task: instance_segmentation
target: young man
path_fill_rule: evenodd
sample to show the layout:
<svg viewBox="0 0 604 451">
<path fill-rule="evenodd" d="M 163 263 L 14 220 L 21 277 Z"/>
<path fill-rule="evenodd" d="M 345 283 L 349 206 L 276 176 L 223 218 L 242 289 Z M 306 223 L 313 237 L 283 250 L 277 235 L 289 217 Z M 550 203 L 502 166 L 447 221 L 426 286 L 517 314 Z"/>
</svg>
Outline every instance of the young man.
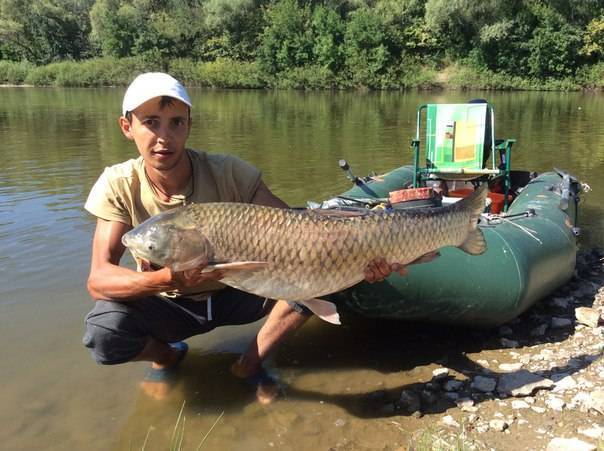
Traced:
<svg viewBox="0 0 604 451">
<path fill-rule="evenodd" d="M 246 202 L 284 208 L 288 206 L 265 186 L 257 169 L 236 157 L 194 151 L 184 147 L 191 129 L 191 101 L 184 87 L 171 76 L 161 73 L 146 73 L 137 77 L 126 90 L 119 125 L 124 135 L 136 145 L 140 157 L 106 168 L 90 192 L 85 208 L 98 219 L 93 240 L 91 268 L 87 286 L 91 297 L 96 300 L 92 311 L 87 315 L 84 342 L 99 364 L 117 364 L 132 361 L 150 361 L 151 367 L 142 384 L 143 390 L 156 399 L 166 395 L 166 378 L 185 356 L 188 346 L 181 340 L 207 332 L 219 326 L 254 322 L 268 314 L 268 318 L 247 350 L 231 367 L 233 375 L 245 379 L 256 387 L 259 401 L 268 403 L 277 395 L 278 385 L 263 371 L 262 362 L 270 351 L 290 332 L 302 325 L 310 314 L 303 306 L 268 300 L 227 287 L 219 282 L 222 276 L 220 271 L 202 272 L 204 266 L 184 272 L 174 272 L 167 268 L 154 268 L 148 262 L 137 260 L 137 272 L 118 265 L 125 250 L 121 242 L 122 235 L 151 216 L 188 202 Z M 365 279 L 371 282 L 381 280 L 393 271 L 406 273 L 403 266 L 379 260 L 369 263 Z"/>
</svg>

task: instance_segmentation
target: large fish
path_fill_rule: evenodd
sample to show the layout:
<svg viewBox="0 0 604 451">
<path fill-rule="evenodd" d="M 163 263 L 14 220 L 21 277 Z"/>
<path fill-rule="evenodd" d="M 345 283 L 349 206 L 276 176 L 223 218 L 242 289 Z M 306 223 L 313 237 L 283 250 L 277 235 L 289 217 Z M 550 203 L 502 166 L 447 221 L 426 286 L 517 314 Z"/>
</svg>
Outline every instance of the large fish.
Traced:
<svg viewBox="0 0 604 451">
<path fill-rule="evenodd" d="M 122 241 L 137 257 L 177 271 L 194 268 L 205 262 L 210 262 L 209 268 L 218 268 L 224 271 L 223 283 L 241 290 L 272 299 L 302 302 L 322 318 L 335 323 L 339 321 L 333 304 L 315 298 L 345 289 L 363 280 L 365 268 L 371 260 L 382 257 L 390 262 L 409 263 L 426 254 L 445 246 L 455 246 L 470 254 L 482 254 L 486 248 L 484 237 L 477 225 L 480 214 L 484 209 L 487 189 L 484 185 L 471 196 L 446 207 L 420 209 L 347 212 L 324 210 L 299 210 L 274 208 L 250 204 L 228 203 L 191 204 L 150 218 L 123 236 Z"/>
</svg>

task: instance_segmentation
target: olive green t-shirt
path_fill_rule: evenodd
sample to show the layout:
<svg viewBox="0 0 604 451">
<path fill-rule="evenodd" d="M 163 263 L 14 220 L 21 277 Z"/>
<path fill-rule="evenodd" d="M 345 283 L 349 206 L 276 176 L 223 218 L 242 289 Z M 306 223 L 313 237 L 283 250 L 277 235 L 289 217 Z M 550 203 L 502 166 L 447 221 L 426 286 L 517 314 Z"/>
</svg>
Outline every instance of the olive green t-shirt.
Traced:
<svg viewBox="0 0 604 451">
<path fill-rule="evenodd" d="M 164 201 L 158 197 L 145 172 L 143 158 L 139 157 L 106 168 L 92 188 L 85 204 L 85 209 L 96 217 L 110 221 L 116 221 L 135 227 L 153 215 L 169 210 L 185 203 L 223 202 L 251 202 L 261 182 L 261 174 L 258 169 L 236 157 L 222 154 L 214 154 L 186 149 L 192 165 L 192 177 L 188 185 L 182 192 L 172 196 L 169 202 Z M 189 297 L 193 294 L 207 294 L 225 286 L 219 283 L 207 283 L 183 293 Z M 141 262 L 137 259 L 137 268 L 141 271 Z M 173 292 L 172 296 L 182 294 Z"/>
</svg>

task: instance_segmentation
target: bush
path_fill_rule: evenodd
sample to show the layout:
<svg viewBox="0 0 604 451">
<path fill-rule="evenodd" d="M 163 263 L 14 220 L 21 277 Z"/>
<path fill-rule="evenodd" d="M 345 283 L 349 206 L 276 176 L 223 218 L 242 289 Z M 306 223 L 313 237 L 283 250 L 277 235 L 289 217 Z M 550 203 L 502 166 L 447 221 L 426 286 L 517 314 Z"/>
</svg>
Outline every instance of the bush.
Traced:
<svg viewBox="0 0 604 451">
<path fill-rule="evenodd" d="M 32 67 L 25 80 L 29 85 L 42 86 L 83 87 L 121 85 L 127 85 L 137 74 L 156 69 L 153 62 L 149 61 L 142 57 L 119 58 L 97 58 L 79 62 L 69 61 L 54 63 L 44 66 Z"/>
<path fill-rule="evenodd" d="M 341 87 L 342 83 L 337 78 L 332 71 L 325 67 L 319 66 L 309 66 L 290 69 L 279 73 L 275 78 L 274 87 L 281 89 L 332 89 Z"/>
<path fill-rule="evenodd" d="M 202 86 L 228 88 L 261 88 L 266 84 L 263 80 L 262 74 L 258 64 L 254 62 L 243 62 L 226 59 L 217 59 L 216 61 L 199 63 L 196 71 L 197 83 Z"/>
<path fill-rule="evenodd" d="M 25 62 L 0 61 L 0 84 L 22 84 L 26 78 L 28 73 L 34 66 L 32 64 Z"/>
<path fill-rule="evenodd" d="M 578 72 L 577 77 L 577 83 L 578 83 L 585 88 L 590 89 L 604 89 L 604 62 L 601 62 L 593 66 L 585 66 L 581 68 Z"/>
</svg>

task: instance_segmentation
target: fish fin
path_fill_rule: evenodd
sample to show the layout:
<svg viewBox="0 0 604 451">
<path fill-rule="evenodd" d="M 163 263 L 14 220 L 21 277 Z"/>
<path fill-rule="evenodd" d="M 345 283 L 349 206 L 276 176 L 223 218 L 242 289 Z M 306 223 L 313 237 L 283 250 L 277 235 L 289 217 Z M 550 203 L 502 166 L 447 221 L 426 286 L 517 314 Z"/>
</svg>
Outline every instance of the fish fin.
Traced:
<svg viewBox="0 0 604 451">
<path fill-rule="evenodd" d="M 327 217 L 342 218 L 347 218 L 365 216 L 371 213 L 370 211 L 365 209 L 353 209 L 349 210 L 345 209 L 313 209 L 312 212 L 321 216 Z"/>
<path fill-rule="evenodd" d="M 483 233 L 478 227 L 478 222 L 481 214 L 484 210 L 486 205 L 486 198 L 488 191 L 488 185 L 485 183 L 478 188 L 470 197 L 464 199 L 456 204 L 460 208 L 465 208 L 470 210 L 469 231 L 465 241 L 459 247 L 460 249 L 469 254 L 474 255 L 479 255 L 485 252 L 487 245 Z"/>
<path fill-rule="evenodd" d="M 176 263 L 169 265 L 172 271 L 179 272 L 196 268 L 201 265 L 205 263 L 208 257 L 201 256 L 194 259 L 181 263 Z"/>
<path fill-rule="evenodd" d="M 483 232 L 477 228 L 469 232 L 466 239 L 458 248 L 471 255 L 479 255 L 485 252 L 487 247 Z"/>
<path fill-rule="evenodd" d="M 204 268 L 203 272 L 217 270 L 227 271 L 234 270 L 253 270 L 263 268 L 267 266 L 269 262 L 257 261 L 238 261 L 240 262 L 217 263 L 210 264 L 205 268 Z"/>
<path fill-rule="evenodd" d="M 314 314 L 323 320 L 332 324 L 341 325 L 340 318 L 335 304 L 331 302 L 320 299 L 315 298 L 303 301 L 296 301 L 301 304 L 302 304 L 312 311 Z"/>
</svg>

